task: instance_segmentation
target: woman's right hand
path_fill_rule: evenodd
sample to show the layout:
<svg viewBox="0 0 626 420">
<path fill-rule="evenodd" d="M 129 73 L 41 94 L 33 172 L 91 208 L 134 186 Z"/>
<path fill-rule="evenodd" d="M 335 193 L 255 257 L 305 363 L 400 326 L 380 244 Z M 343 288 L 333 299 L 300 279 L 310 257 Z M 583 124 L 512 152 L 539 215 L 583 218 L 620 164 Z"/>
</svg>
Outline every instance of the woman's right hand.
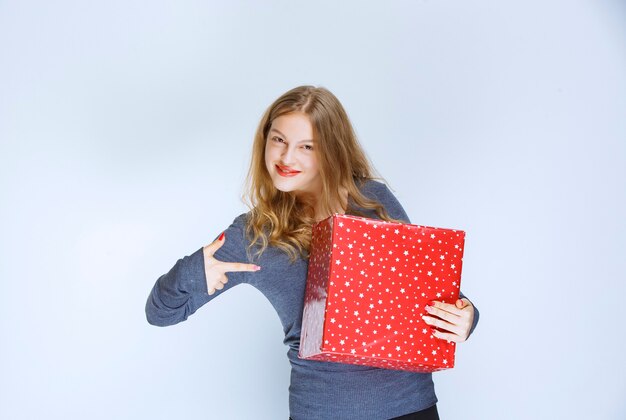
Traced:
<svg viewBox="0 0 626 420">
<path fill-rule="evenodd" d="M 216 259 L 213 256 L 218 249 L 225 243 L 225 233 L 222 233 L 219 238 L 210 244 L 203 247 L 204 263 L 208 294 L 213 295 L 217 290 L 221 290 L 228 281 L 225 272 L 257 271 L 262 268 L 253 264 L 230 262 L 223 262 Z"/>
</svg>

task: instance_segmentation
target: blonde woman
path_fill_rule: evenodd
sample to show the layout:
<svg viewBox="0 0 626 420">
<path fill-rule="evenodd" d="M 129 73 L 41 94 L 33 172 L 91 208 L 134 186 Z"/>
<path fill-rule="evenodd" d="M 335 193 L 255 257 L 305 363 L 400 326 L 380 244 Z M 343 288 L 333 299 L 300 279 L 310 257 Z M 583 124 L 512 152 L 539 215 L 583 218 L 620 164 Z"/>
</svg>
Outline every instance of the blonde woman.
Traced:
<svg viewBox="0 0 626 420">
<path fill-rule="evenodd" d="M 282 323 L 291 367 L 291 383 L 289 389 L 290 419 L 295 420 L 438 419 L 432 375 L 346 364 L 303 360 L 298 358 L 305 286 L 312 225 L 335 213 L 352 214 L 392 221 L 410 222 L 408 216 L 386 185 L 374 180 L 373 169 L 359 143 L 343 106 L 331 92 L 321 87 L 301 86 L 284 93 L 264 113 L 255 135 L 247 189 L 250 211 L 235 218 L 232 224 L 211 243 L 178 261 L 170 271 L 159 278 L 153 288 L 146 304 L 147 320 L 154 325 L 172 325 L 185 320 L 203 305 L 240 283 L 248 283 L 263 293 L 275 308 Z M 435 301 L 425 319 L 439 338 L 461 342 L 466 340 L 478 323 L 478 310 L 462 295 L 455 305 Z"/>
</svg>

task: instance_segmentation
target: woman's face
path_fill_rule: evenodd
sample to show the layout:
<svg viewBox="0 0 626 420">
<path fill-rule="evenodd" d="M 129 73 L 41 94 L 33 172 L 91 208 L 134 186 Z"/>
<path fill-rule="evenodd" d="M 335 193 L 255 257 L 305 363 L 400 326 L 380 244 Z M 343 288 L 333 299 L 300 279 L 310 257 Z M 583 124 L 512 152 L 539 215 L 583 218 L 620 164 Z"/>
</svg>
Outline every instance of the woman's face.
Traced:
<svg viewBox="0 0 626 420">
<path fill-rule="evenodd" d="M 274 185 L 279 190 L 285 192 L 300 192 L 311 193 L 318 197 L 321 193 L 322 186 L 316 153 L 314 149 L 313 130 L 308 116 L 300 112 L 294 112 L 277 117 L 272 123 L 269 131 L 265 149 L 265 163 Z"/>
</svg>

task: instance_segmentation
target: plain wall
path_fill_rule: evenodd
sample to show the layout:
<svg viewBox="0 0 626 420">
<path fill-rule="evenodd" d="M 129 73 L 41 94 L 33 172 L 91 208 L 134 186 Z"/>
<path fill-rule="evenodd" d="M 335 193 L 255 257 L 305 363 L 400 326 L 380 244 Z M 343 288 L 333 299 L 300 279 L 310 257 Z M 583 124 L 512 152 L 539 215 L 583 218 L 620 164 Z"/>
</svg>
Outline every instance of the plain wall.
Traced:
<svg viewBox="0 0 626 420">
<path fill-rule="evenodd" d="M 289 370 L 281 325 L 269 302 L 251 286 L 239 286 L 202 308 L 186 322 L 163 329 L 147 324 L 143 307 L 155 280 L 181 258 L 211 241 L 246 207 L 240 201 L 254 130 L 265 108 L 283 92 L 302 83 L 328 87 L 342 101 L 372 162 L 389 183 L 414 223 L 463 229 L 467 234 L 462 290 L 481 310 L 481 322 L 469 341 L 458 346 L 456 368 L 435 374 L 441 419 L 626 419 L 626 366 L 624 351 L 626 136 L 626 8 L 624 2 L 607 0 L 501 1 L 422 0 L 389 2 L 187 1 L 0 1 L 0 419 L 170 419 L 287 419 Z"/>
</svg>

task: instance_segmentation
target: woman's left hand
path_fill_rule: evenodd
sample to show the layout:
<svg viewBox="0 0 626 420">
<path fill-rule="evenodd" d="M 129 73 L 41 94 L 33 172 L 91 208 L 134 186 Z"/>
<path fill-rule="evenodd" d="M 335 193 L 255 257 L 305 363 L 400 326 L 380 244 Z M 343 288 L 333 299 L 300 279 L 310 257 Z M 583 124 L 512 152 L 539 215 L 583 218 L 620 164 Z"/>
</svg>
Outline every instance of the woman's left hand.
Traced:
<svg viewBox="0 0 626 420">
<path fill-rule="evenodd" d="M 430 306 L 426 306 L 426 310 L 430 315 L 426 315 L 422 316 L 423 320 L 429 325 L 436 328 L 431 328 L 433 336 L 450 341 L 459 342 L 463 342 L 467 340 L 474 318 L 474 307 L 468 299 L 464 298 L 456 301 L 455 305 L 437 301 L 432 301 Z"/>
</svg>

